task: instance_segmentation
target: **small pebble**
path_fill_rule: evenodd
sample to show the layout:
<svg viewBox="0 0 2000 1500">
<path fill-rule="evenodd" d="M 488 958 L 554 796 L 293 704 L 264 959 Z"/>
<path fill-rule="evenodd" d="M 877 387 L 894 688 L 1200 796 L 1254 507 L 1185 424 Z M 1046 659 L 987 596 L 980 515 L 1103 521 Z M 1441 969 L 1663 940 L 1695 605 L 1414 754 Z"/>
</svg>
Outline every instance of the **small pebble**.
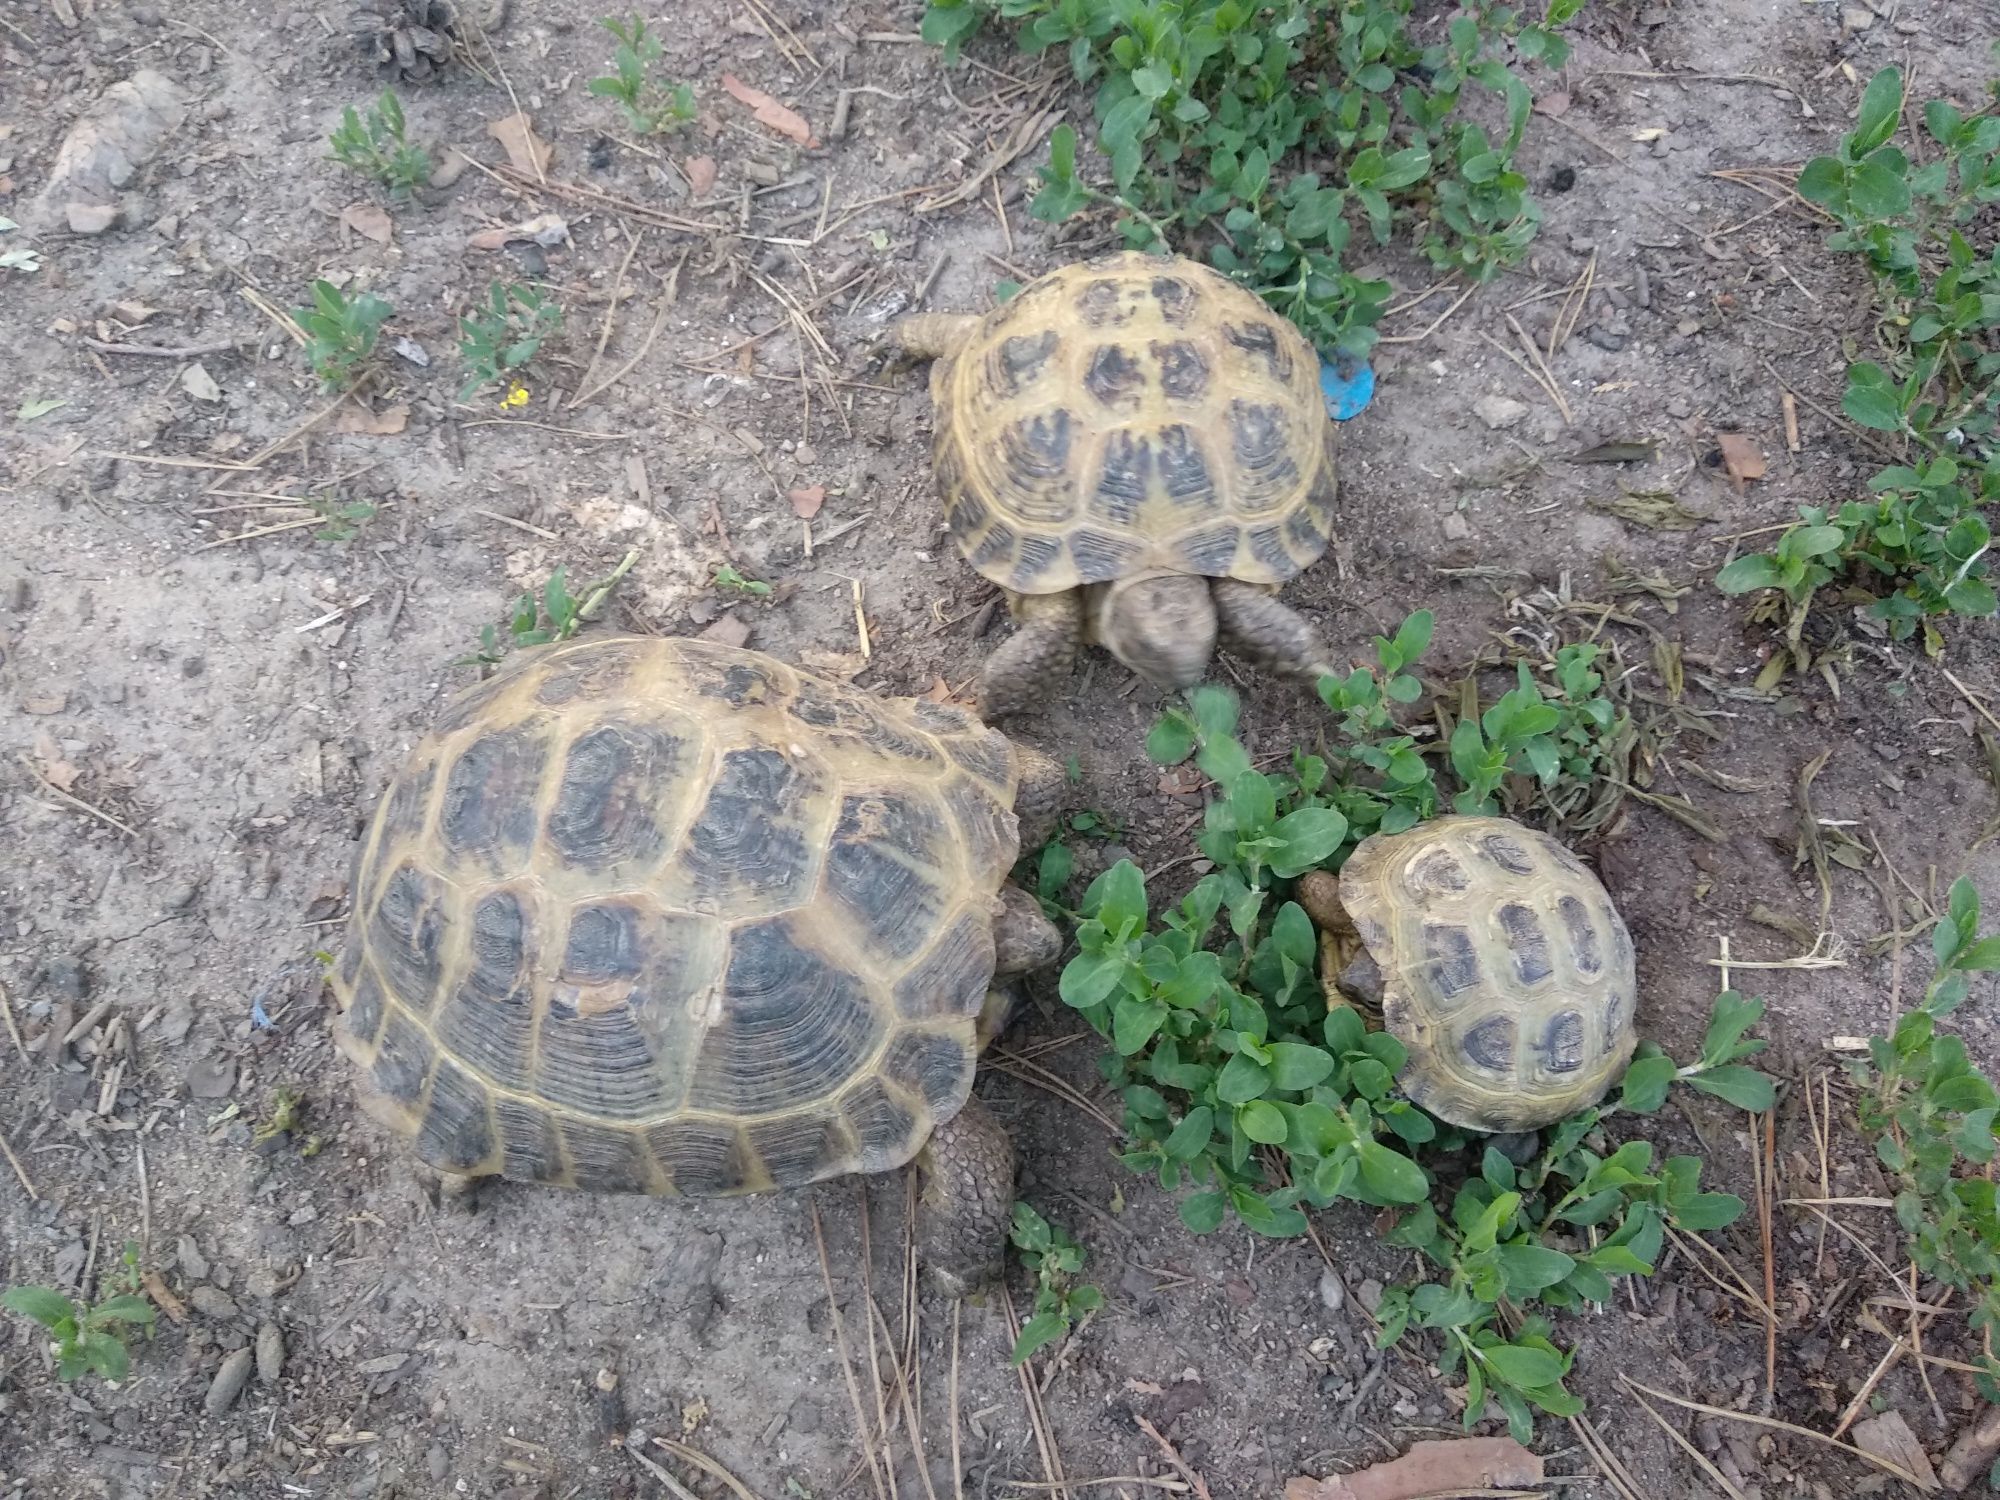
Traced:
<svg viewBox="0 0 2000 1500">
<path fill-rule="evenodd" d="M 205 1316 L 219 1320 L 234 1319 L 238 1314 L 237 1305 L 233 1299 L 218 1288 L 211 1285 L 198 1285 L 191 1291 L 189 1299 L 192 1305 Z"/>
<path fill-rule="evenodd" d="M 275 1323 L 266 1320 L 260 1326 L 255 1347 L 255 1363 L 259 1381 L 268 1385 L 277 1383 L 283 1369 L 284 1345 L 281 1331 Z"/>
<path fill-rule="evenodd" d="M 237 1071 L 235 1060 L 224 1058 L 204 1058 L 196 1061 L 188 1070 L 187 1081 L 190 1094 L 197 1099 L 220 1099 L 228 1096 L 235 1084 Z"/>
<path fill-rule="evenodd" d="M 427 1451 L 426 1464 L 429 1473 L 434 1482 L 443 1483 L 449 1472 L 449 1456 L 442 1444 L 431 1444 Z"/>
<path fill-rule="evenodd" d="M 1471 537 L 1471 528 L 1463 512 L 1453 511 L 1444 518 L 1442 529 L 1445 539 L 1453 541 L 1464 541 Z"/>
<path fill-rule="evenodd" d="M 1611 352 L 1621 352 L 1626 346 L 1626 339 L 1601 326 L 1593 324 L 1586 332 L 1587 341 L 1598 348 Z"/>
<path fill-rule="evenodd" d="M 1318 1288 L 1320 1300 L 1329 1312 L 1338 1313 L 1343 1309 L 1346 1296 L 1345 1287 L 1339 1276 L 1330 1266 L 1322 1270 Z"/>
<path fill-rule="evenodd" d="M 1524 403 L 1502 395 L 1492 394 L 1481 398 L 1474 403 L 1473 411 L 1489 429 L 1498 431 L 1515 425 L 1527 415 L 1529 409 Z"/>
<path fill-rule="evenodd" d="M 240 1349 L 228 1356 L 218 1370 L 204 1398 L 204 1408 L 210 1416 L 221 1416 L 232 1406 L 245 1387 L 256 1365 L 256 1357 L 250 1349 Z"/>
<path fill-rule="evenodd" d="M 205 1281 L 209 1273 L 209 1263 L 191 1237 L 183 1235 L 179 1238 L 176 1250 L 176 1263 L 191 1281 Z"/>
</svg>

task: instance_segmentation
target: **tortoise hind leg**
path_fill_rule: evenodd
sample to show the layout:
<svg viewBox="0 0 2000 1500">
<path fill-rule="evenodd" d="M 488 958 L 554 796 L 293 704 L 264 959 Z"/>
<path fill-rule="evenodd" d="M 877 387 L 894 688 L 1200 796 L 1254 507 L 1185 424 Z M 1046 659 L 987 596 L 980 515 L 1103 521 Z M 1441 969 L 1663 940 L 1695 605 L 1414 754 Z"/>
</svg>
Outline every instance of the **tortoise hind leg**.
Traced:
<svg viewBox="0 0 2000 1500">
<path fill-rule="evenodd" d="M 955 1116 L 937 1124 L 917 1161 L 925 1183 L 919 1204 L 918 1253 L 933 1280 L 950 1296 L 964 1296 L 997 1279 L 1002 1269 L 1014 1194 L 1015 1158 L 1012 1141 L 1004 1125 L 975 1098 L 970 1098 Z"/>
<path fill-rule="evenodd" d="M 982 673 L 978 706 L 981 717 L 992 718 L 1015 714 L 1056 695 L 1061 679 L 1070 672 L 1083 627 L 1079 593 L 1072 590 L 1057 594 L 1026 596 L 1016 604 L 1018 627 L 1015 634 L 991 655 Z"/>
<path fill-rule="evenodd" d="M 1315 679 L 1334 671 L 1326 648 L 1311 625 L 1299 614 L 1266 592 L 1237 580 L 1219 579 L 1212 586 L 1223 642 L 1233 653 L 1253 665 L 1286 675 Z"/>
</svg>

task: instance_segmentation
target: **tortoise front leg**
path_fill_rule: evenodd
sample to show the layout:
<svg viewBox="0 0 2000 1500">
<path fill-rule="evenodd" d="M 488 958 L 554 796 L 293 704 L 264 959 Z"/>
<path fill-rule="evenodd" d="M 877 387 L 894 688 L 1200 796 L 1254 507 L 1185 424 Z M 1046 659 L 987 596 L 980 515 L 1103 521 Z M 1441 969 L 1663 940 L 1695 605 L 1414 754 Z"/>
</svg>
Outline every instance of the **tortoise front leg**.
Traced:
<svg viewBox="0 0 2000 1500">
<path fill-rule="evenodd" d="M 1014 1195 L 1015 1159 L 1013 1144 L 1005 1126 L 975 1098 L 969 1098 L 957 1115 L 936 1125 L 917 1161 L 924 1182 L 919 1205 L 918 1252 L 930 1275 L 949 1296 L 964 1296 L 997 1279 L 1002 1271 Z"/>
<path fill-rule="evenodd" d="M 1056 594 L 1024 596 L 1016 604 L 1017 629 L 1014 635 L 993 653 L 982 672 L 978 705 L 981 716 L 991 719 L 1016 713 L 1056 695 L 1063 679 L 1070 672 L 1081 637 L 1082 609 L 1080 593 L 1071 590 Z"/>
<path fill-rule="evenodd" d="M 1237 580 L 1219 579 L 1212 586 L 1224 646 L 1252 665 L 1289 676 L 1299 676 L 1314 680 L 1335 670 L 1314 628 L 1300 615 L 1268 593 Z"/>
<path fill-rule="evenodd" d="M 918 360 L 941 358 L 957 350 L 968 340 L 981 320 L 977 315 L 953 314 L 916 314 L 899 322 L 894 331 L 895 340 L 910 358 Z"/>
</svg>

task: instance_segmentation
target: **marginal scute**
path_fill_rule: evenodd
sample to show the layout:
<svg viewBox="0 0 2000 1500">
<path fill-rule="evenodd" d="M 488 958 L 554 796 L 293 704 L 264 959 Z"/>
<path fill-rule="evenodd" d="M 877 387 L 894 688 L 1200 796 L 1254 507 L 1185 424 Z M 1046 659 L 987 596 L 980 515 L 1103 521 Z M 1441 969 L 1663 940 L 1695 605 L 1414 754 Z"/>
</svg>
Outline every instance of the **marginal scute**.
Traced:
<svg viewBox="0 0 2000 1500">
<path fill-rule="evenodd" d="M 470 966 L 436 1018 L 435 1033 L 445 1050 L 496 1083 L 516 1089 L 525 1085 L 534 1030 L 534 998 L 528 971 L 533 910 L 522 905 L 534 897 L 504 887 L 483 898 L 473 910 L 469 936 Z"/>
<path fill-rule="evenodd" d="M 974 1062 L 967 1050 L 951 1039 L 925 1032 L 905 1031 L 893 1040 L 882 1063 L 883 1074 L 925 1100 L 927 1107 L 940 1117 L 955 1112 L 969 1093 Z"/>
<path fill-rule="evenodd" d="M 639 1194 L 655 1191 L 653 1174 L 641 1136 L 632 1129 L 607 1126 L 583 1119 L 566 1118 L 559 1123 L 564 1142 L 578 1179 L 598 1192 Z"/>
<path fill-rule="evenodd" d="M 916 1121 L 907 1108 L 890 1095 L 873 1077 L 861 1080 L 843 1097 L 842 1110 L 858 1145 L 858 1170 L 869 1173 L 892 1170 L 911 1156 Z"/>
<path fill-rule="evenodd" d="M 369 947 L 390 989 L 401 1002 L 420 1012 L 428 1011 L 435 1002 L 443 976 L 446 914 L 450 891 L 446 884 L 415 864 L 405 862 L 392 872 L 376 905 L 368 930 Z"/>
<path fill-rule="evenodd" d="M 753 1186 L 755 1181 L 739 1128 L 726 1122 L 697 1118 L 670 1120 L 646 1130 L 647 1146 L 662 1168 L 673 1191 L 692 1196 L 720 1196 L 741 1192 Z"/>
<path fill-rule="evenodd" d="M 754 1122 L 747 1127 L 750 1148 L 761 1160 L 772 1182 L 792 1186 L 818 1182 L 841 1171 L 849 1145 L 834 1115 L 815 1111 L 782 1116 L 768 1121 Z"/>
<path fill-rule="evenodd" d="M 439 1058 L 417 1148 L 422 1160 L 444 1171 L 469 1172 L 482 1166 L 493 1152 L 494 1138 L 487 1091 L 475 1076 L 446 1057 Z"/>
</svg>

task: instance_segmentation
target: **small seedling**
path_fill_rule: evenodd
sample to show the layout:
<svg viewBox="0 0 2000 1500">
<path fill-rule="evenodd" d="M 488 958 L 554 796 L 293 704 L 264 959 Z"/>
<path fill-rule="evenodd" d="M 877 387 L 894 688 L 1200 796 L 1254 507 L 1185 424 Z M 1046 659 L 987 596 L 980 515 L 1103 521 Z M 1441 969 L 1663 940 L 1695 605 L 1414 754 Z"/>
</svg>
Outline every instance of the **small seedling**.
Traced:
<svg viewBox="0 0 2000 1500">
<path fill-rule="evenodd" d="M 589 93 L 616 100 L 630 128 L 640 135 L 670 132 L 685 127 L 696 118 L 693 90 L 685 83 L 666 86 L 650 77 L 651 66 L 662 56 L 662 46 L 656 34 L 648 30 L 643 18 L 635 13 L 628 21 L 604 17 L 599 23 L 617 39 L 613 75 L 594 78 L 587 85 Z"/>
<path fill-rule="evenodd" d="M 39 251 L 30 246 L 18 246 L 13 248 L 0 248 L 0 270 L 15 270 L 25 274 L 39 271 L 41 267 Z M 0 234 L 16 230 L 20 227 L 16 222 L 4 216 L 0 216 Z"/>
<path fill-rule="evenodd" d="M 432 167 L 426 152 L 407 141 L 405 116 L 394 92 L 385 89 L 378 100 L 367 107 L 365 118 L 353 105 L 345 108 L 340 125 L 329 135 L 330 158 L 358 174 L 386 185 L 394 197 L 407 197 L 430 177 Z"/>
<path fill-rule="evenodd" d="M 118 1279 L 126 1289 L 93 1306 L 76 1302 L 52 1289 L 38 1286 L 14 1287 L 0 1294 L 0 1305 L 40 1323 L 48 1331 L 62 1381 L 70 1382 L 89 1371 L 110 1382 L 125 1380 L 131 1363 L 125 1341 L 127 1324 L 143 1326 L 149 1338 L 156 1318 L 152 1304 L 135 1294 L 140 1284 L 139 1251 L 136 1242 L 127 1242 L 122 1260 L 123 1274 Z"/>
<path fill-rule="evenodd" d="M 287 1087 L 280 1087 L 273 1094 L 269 1113 L 253 1128 L 253 1142 L 258 1145 L 289 1136 L 299 1136 L 299 1155 L 307 1160 L 318 1154 L 323 1144 L 319 1136 L 304 1134 L 306 1112 L 304 1096 Z"/>
<path fill-rule="evenodd" d="M 532 592 L 521 593 L 500 628 L 490 624 L 481 629 L 480 650 L 454 660 L 451 665 L 491 665 L 503 659 L 508 649 L 519 649 L 569 639 L 599 614 L 615 588 L 638 560 L 639 550 L 628 551 L 611 574 L 588 587 L 581 602 L 567 590 L 566 567 L 558 567 L 545 583 L 539 598 Z M 504 642 L 500 630 L 506 630 Z"/>
<path fill-rule="evenodd" d="M 1059 1226 L 1049 1224 L 1029 1203 L 1015 1202 L 1010 1237 L 1037 1283 L 1034 1312 L 1023 1324 L 1010 1357 L 1010 1364 L 1019 1366 L 1039 1350 L 1069 1334 L 1077 1318 L 1095 1312 L 1104 1300 L 1098 1287 L 1073 1281 L 1085 1263 L 1085 1251 Z"/>
<path fill-rule="evenodd" d="M 369 502 L 342 502 L 336 497 L 307 497 L 304 505 L 321 518 L 323 524 L 313 532 L 314 539 L 339 542 L 351 540 L 362 525 L 374 517 L 377 508 Z"/>
<path fill-rule="evenodd" d="M 458 394 L 463 402 L 483 388 L 504 382 L 536 355 L 544 341 L 559 329 L 563 317 L 560 305 L 534 287 L 493 282 L 486 303 L 477 313 L 459 319 L 459 353 L 469 376 Z"/>
<path fill-rule="evenodd" d="M 720 591 L 730 592 L 747 597 L 764 597 L 772 594 L 772 587 L 768 582 L 745 577 L 732 565 L 726 563 L 717 566 L 712 579 L 713 586 Z"/>
<path fill-rule="evenodd" d="M 309 364 L 329 390 L 351 386 L 373 353 L 381 326 L 395 311 L 387 302 L 366 292 L 351 299 L 331 283 L 322 279 L 312 283 L 313 306 L 294 309 L 292 315 L 307 336 L 306 352 Z"/>
</svg>

